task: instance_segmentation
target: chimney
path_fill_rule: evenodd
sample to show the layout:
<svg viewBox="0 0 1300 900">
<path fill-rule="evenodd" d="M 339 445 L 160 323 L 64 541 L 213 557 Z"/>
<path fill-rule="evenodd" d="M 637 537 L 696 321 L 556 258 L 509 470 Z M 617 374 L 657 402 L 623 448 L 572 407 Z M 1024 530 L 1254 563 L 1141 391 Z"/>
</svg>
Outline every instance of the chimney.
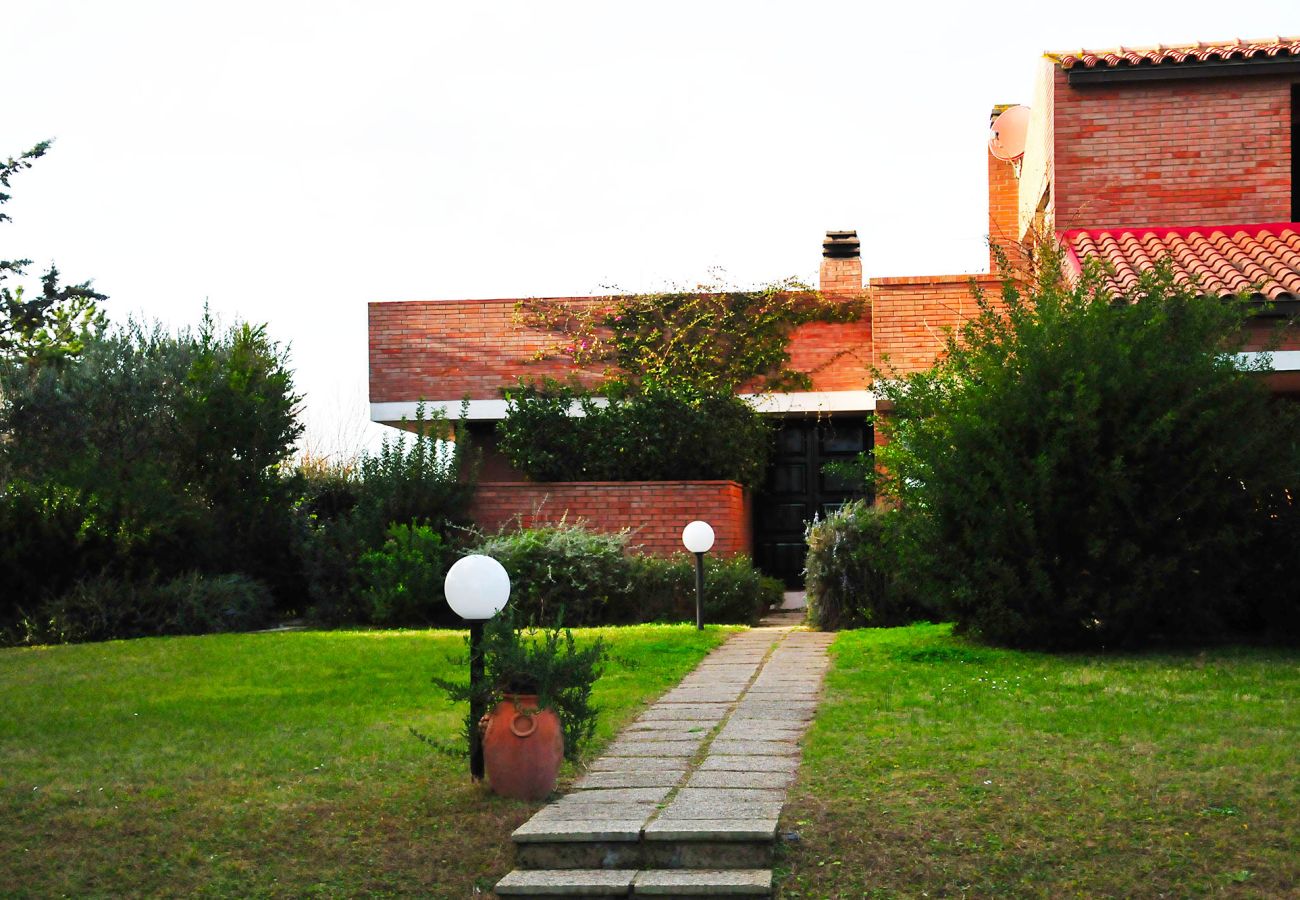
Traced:
<svg viewBox="0 0 1300 900">
<path fill-rule="evenodd" d="M 1019 190 L 1018 163 L 998 159 L 990 151 L 986 151 L 988 167 L 988 236 L 991 244 L 1001 247 L 1014 267 L 1020 258 L 1019 231 Z M 1015 104 L 1001 104 L 993 107 L 989 117 L 990 126 L 1001 113 Z M 990 272 L 996 273 L 996 259 L 990 245 Z"/>
<path fill-rule="evenodd" d="M 862 265 L 860 254 L 860 243 L 855 229 L 841 231 L 827 231 L 823 244 L 823 258 L 820 269 L 820 290 L 824 293 L 861 293 L 863 285 Z"/>
</svg>

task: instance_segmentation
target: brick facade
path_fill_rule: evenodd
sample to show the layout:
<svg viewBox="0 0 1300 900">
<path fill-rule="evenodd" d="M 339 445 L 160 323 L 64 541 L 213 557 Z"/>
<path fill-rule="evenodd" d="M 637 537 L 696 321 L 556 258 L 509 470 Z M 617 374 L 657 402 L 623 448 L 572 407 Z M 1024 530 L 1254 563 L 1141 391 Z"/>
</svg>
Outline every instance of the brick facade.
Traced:
<svg viewBox="0 0 1300 900">
<path fill-rule="evenodd" d="M 1289 221 L 1291 217 L 1291 78 L 1241 77 L 1222 79 L 1158 81 L 1109 85 L 1069 86 L 1065 71 L 1054 68 L 1054 202 L 1057 230 L 1135 226 L 1178 226 Z"/>
<path fill-rule="evenodd" d="M 554 336 L 529 329 L 515 321 L 515 299 L 379 302 L 369 304 L 369 354 L 371 403 L 429 400 L 500 399 L 502 389 L 520 378 L 554 377 L 564 379 L 576 371 L 562 360 L 534 361 L 533 356 L 555 344 Z M 788 347 L 794 368 L 813 373 L 813 391 L 865 390 L 869 384 L 871 324 L 869 315 L 860 321 L 842 325 L 809 324 L 796 330 Z M 609 299 L 597 298 L 560 298 L 565 302 L 596 305 Z M 591 386 L 601 380 L 599 371 L 577 372 Z"/>
<path fill-rule="evenodd" d="M 562 520 L 583 522 L 595 531 L 617 532 L 632 525 L 636 530 L 629 543 L 642 546 L 646 552 L 662 556 L 684 551 L 681 539 L 682 528 L 693 519 L 708 521 L 715 531 L 715 545 L 711 553 L 724 556 L 750 552 L 752 546 L 751 521 L 747 495 L 740 484 L 727 481 L 674 481 L 670 482 L 579 482 L 557 483 L 512 482 L 479 483 L 471 509 L 471 518 L 489 532 L 504 526 L 528 527 Z"/>
<path fill-rule="evenodd" d="M 928 368 L 938 356 L 948 333 L 972 315 L 977 306 L 971 290 L 972 282 L 994 298 L 1000 290 L 999 280 L 989 275 L 952 275 L 872 279 L 873 348 L 875 364 L 883 371 L 895 370 L 903 374 Z"/>
</svg>

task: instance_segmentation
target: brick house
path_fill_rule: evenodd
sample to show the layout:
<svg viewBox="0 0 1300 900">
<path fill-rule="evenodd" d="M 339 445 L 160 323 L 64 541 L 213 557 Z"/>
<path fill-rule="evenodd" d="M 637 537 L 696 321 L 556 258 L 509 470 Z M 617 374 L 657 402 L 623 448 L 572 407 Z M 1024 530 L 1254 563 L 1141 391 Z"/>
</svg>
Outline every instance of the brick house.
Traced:
<svg viewBox="0 0 1300 900">
<path fill-rule="evenodd" d="M 1271 315 L 1288 314 L 1300 298 L 1300 39 L 1047 54 L 1040 66 L 1022 158 L 1004 162 L 982 147 L 988 162 L 988 235 L 1015 259 L 1033 235 L 1055 234 L 1075 267 L 1092 257 L 1107 261 L 1119 288 L 1155 259 L 1167 257 L 1211 297 L 1246 291 L 1274 304 Z M 827 461 L 849 457 L 873 445 L 870 368 L 880 364 L 908 372 L 931 364 L 947 331 L 972 312 L 971 283 L 996 291 L 998 279 L 990 274 L 875 278 L 865 283 L 856 233 L 827 232 L 819 286 L 830 296 L 867 295 L 871 315 L 855 324 L 803 326 L 790 345 L 793 366 L 814 373 L 811 391 L 765 396 L 757 402 L 781 422 L 767 486 L 753 498 L 729 482 L 534 484 L 522 480 L 493 448 L 493 424 L 506 413 L 500 390 L 521 375 L 562 377 L 570 373 L 562 363 L 528 361 L 549 339 L 514 322 L 514 299 L 371 303 L 369 310 L 371 418 L 395 426 L 423 399 L 454 416 L 467 396 L 472 430 L 486 455 L 473 517 L 490 529 L 519 516 L 524 523 L 579 516 L 600 528 L 639 527 L 637 540 L 656 553 L 677 550 L 681 526 L 695 517 L 714 523 L 720 552 L 752 552 L 760 566 L 795 583 L 803 565 L 803 523 L 853 494 L 822 469 Z M 1273 360 L 1272 386 L 1281 393 L 1300 393 L 1300 330 L 1291 329 Z M 1260 317 L 1260 346 L 1276 320 Z"/>
</svg>

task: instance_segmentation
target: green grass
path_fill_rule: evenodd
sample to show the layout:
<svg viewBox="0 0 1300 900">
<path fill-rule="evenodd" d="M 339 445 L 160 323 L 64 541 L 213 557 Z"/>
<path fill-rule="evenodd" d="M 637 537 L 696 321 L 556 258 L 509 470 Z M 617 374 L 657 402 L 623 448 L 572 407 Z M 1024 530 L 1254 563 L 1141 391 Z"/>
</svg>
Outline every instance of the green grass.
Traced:
<svg viewBox="0 0 1300 900">
<path fill-rule="evenodd" d="M 1246 648 L 1120 656 L 1046 655 L 984 648 L 953 637 L 948 626 L 925 626 L 843 632 L 834 644 L 826 698 L 809 736 L 801 777 L 781 824 L 802 836 L 783 853 L 782 898 L 964 896 L 1300 896 L 1300 652 Z"/>
<path fill-rule="evenodd" d="M 466 757 L 438 754 L 409 735 L 408 727 L 453 743 L 464 716 L 430 682 L 430 676 L 463 676 L 464 633 L 429 631 L 337 631 L 170 638 L 0 651 L 0 894 L 52 896 L 193 895 L 223 896 L 409 894 L 460 899 L 490 885 L 512 866 L 509 833 L 538 806 L 499 799 L 469 782 Z M 611 643 L 612 660 L 593 695 L 602 712 L 596 744 L 604 743 L 647 701 L 676 683 L 728 630 L 711 627 L 701 634 L 686 625 L 574 631 L 582 642 L 599 633 Z"/>
</svg>

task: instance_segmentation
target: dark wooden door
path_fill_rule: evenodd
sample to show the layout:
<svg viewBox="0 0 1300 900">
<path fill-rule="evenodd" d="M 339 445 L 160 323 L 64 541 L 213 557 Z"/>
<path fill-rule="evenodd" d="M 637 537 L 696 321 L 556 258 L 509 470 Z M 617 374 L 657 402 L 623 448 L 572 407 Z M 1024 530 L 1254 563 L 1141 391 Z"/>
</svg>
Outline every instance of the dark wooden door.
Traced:
<svg viewBox="0 0 1300 900">
<path fill-rule="evenodd" d="M 755 560 L 761 571 L 783 580 L 790 589 L 802 589 L 806 547 L 804 536 L 807 525 L 816 517 L 824 517 L 849 499 L 865 496 L 864 485 L 857 479 L 847 478 L 826 470 L 829 463 L 852 460 L 872 446 L 871 427 L 863 417 L 784 420 L 776 435 L 774 450 L 764 487 L 754 499 Z"/>
</svg>

